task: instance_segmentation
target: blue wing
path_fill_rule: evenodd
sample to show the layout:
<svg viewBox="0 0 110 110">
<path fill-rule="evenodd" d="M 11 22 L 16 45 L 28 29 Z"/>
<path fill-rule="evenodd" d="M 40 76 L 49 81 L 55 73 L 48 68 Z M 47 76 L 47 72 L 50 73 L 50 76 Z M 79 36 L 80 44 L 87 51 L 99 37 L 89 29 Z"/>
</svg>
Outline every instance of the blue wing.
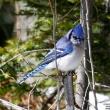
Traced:
<svg viewBox="0 0 110 110">
<path fill-rule="evenodd" d="M 67 47 L 64 48 L 58 48 L 55 50 L 56 49 L 51 50 L 40 64 L 31 72 L 25 75 L 20 79 L 19 78 L 18 83 L 20 83 L 20 84 L 24 82 L 27 78 L 35 76 L 35 75 L 43 70 L 46 66 L 47 65 L 56 59 L 60 58 L 72 52 L 73 48 L 72 44 L 71 43 L 65 46 Z"/>
</svg>

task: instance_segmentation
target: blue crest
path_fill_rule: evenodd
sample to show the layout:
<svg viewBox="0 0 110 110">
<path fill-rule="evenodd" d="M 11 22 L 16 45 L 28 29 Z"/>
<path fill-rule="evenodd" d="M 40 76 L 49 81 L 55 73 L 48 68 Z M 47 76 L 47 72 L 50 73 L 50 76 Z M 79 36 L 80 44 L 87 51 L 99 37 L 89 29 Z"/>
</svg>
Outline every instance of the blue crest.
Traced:
<svg viewBox="0 0 110 110">
<path fill-rule="evenodd" d="M 83 28 L 81 24 L 79 24 L 75 26 L 72 30 L 72 34 L 77 37 L 81 39 L 84 39 L 84 33 Z"/>
</svg>

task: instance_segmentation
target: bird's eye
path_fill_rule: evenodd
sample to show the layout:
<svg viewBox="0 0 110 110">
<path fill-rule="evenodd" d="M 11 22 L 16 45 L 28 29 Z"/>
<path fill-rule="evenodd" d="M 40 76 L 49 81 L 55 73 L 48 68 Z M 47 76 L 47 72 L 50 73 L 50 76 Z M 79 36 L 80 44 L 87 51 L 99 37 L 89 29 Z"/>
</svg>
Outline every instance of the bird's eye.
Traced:
<svg viewBox="0 0 110 110">
<path fill-rule="evenodd" d="M 75 40 L 79 39 L 75 36 L 73 36 L 74 40 Z"/>
</svg>

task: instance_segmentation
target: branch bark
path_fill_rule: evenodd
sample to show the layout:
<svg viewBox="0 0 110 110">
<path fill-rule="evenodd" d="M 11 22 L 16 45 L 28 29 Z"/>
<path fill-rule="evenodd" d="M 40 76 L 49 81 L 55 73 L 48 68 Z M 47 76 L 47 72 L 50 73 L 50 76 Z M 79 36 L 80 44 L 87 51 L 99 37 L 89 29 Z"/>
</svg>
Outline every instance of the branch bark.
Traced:
<svg viewBox="0 0 110 110">
<path fill-rule="evenodd" d="M 87 20 L 86 18 L 87 18 L 86 14 L 87 16 L 87 9 L 86 2 L 90 2 L 90 3 L 93 1 L 89 0 L 80 0 L 81 5 L 80 18 L 80 22 L 83 26 L 83 27 L 85 34 L 84 49 L 85 47 L 85 55 L 83 61 L 83 65 L 80 65 L 78 69 L 77 70 L 77 75 L 76 86 L 76 90 L 75 101 L 78 105 L 80 108 L 75 108 L 75 110 L 81 110 L 79 109 L 86 110 L 88 109 L 88 103 L 85 101 L 88 100 L 89 96 L 89 84 L 87 75 L 85 74 L 85 70 L 86 72 L 87 74 L 87 71 L 86 70 L 88 70 L 89 70 L 90 66 L 87 60 L 89 57 L 88 50 L 87 35 L 87 28 L 86 24 Z M 92 14 L 90 13 L 89 13 L 89 15 Z M 91 9 L 90 6 L 89 9 Z M 88 11 L 90 12 L 90 10 Z M 89 17 L 90 20 L 90 16 Z M 89 20 L 88 22 L 90 22 Z"/>
<path fill-rule="evenodd" d="M 75 110 L 87 110 L 88 105 L 87 101 L 89 96 L 88 92 L 89 92 L 88 84 L 88 80 L 86 74 L 84 72 L 84 68 L 80 65 L 78 69 L 76 70 L 77 76 L 76 84 L 75 97 L 75 102 L 78 107 L 75 108 Z"/>
<path fill-rule="evenodd" d="M 73 84 L 73 76 L 72 72 L 67 72 L 63 79 L 64 87 L 65 96 L 67 104 L 66 107 L 67 110 L 74 110 L 74 97 Z"/>
<path fill-rule="evenodd" d="M 5 107 L 10 110 L 28 110 L 26 109 L 21 107 L 11 103 L 2 99 L 0 99 L 0 104 L 1 104 Z"/>
</svg>

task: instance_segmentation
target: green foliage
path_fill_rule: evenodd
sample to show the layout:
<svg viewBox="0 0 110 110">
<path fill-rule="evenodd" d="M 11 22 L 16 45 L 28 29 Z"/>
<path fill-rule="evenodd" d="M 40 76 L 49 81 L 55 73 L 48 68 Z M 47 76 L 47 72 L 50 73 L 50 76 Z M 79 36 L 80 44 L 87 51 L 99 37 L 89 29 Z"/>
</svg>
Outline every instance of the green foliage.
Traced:
<svg viewBox="0 0 110 110">
<path fill-rule="evenodd" d="M 109 17 L 109 11 L 107 14 L 105 11 L 105 7 L 102 2 L 103 1 L 97 1 L 95 7 L 97 8 L 95 8 L 97 13 L 93 13 L 94 22 L 93 27 L 93 49 L 92 49 L 94 61 L 95 69 L 96 73 L 97 71 L 96 76 L 96 78 L 98 82 L 105 84 L 109 84 L 110 78 L 108 77 L 110 74 L 110 62 L 109 64 L 110 60 L 110 45 L 109 40 L 110 42 L 109 38 L 110 38 L 109 32 L 110 26 L 110 21 L 108 15 Z"/>
</svg>

